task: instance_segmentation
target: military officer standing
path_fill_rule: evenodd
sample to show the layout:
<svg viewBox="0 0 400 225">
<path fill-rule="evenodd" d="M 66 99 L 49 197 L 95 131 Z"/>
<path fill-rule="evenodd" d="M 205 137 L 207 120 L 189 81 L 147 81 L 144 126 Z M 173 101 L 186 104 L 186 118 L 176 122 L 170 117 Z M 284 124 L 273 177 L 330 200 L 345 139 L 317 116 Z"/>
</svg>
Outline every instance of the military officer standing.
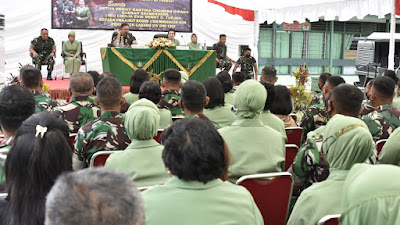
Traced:
<svg viewBox="0 0 400 225">
<path fill-rule="evenodd" d="M 216 52 L 217 69 L 218 68 L 222 69 L 220 70 L 225 70 L 229 71 L 232 66 L 233 65 L 231 64 L 236 62 L 233 60 L 228 56 L 227 55 L 227 47 L 225 43 L 226 43 L 226 35 L 221 33 L 219 42 L 213 45 L 213 50 L 217 51 Z"/>
<path fill-rule="evenodd" d="M 48 36 L 48 31 L 45 27 L 41 30 L 41 34 L 39 37 L 35 38 L 31 41 L 30 49 L 29 50 L 32 55 L 33 61 L 37 69 L 41 70 L 41 66 L 42 64 L 46 64 L 48 65 L 47 69 L 48 71 L 47 80 L 52 80 L 51 74 L 53 70 L 54 66 L 54 61 L 53 57 L 55 56 L 56 48 L 55 42 L 52 38 Z"/>
<path fill-rule="evenodd" d="M 257 81 L 257 74 L 258 70 L 255 58 L 251 56 L 251 49 L 247 47 L 248 48 L 245 48 L 243 52 L 243 56 L 240 57 L 235 64 L 233 71 L 233 73 L 236 72 L 237 68 L 239 67 L 241 68 L 241 72 L 245 74 L 247 80 L 248 79 L 254 79 L 254 76 Z"/>
</svg>

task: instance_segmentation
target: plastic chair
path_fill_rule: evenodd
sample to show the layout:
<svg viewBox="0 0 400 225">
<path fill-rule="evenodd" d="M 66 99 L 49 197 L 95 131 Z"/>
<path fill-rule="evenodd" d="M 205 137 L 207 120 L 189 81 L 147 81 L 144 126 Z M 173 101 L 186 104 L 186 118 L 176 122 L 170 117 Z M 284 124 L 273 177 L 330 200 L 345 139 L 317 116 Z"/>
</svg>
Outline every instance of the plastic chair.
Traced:
<svg viewBox="0 0 400 225">
<path fill-rule="evenodd" d="M 332 214 L 334 215 L 329 215 L 325 216 L 318 221 L 317 225 L 339 225 L 339 223 L 338 218 L 342 215 L 340 214 Z"/>
<path fill-rule="evenodd" d="M 297 125 L 297 115 L 294 113 L 290 113 L 292 114 L 289 114 L 293 119 L 296 123 Z"/>
<path fill-rule="evenodd" d="M 90 160 L 89 168 L 90 167 L 103 167 L 105 164 L 108 157 L 112 154 L 116 152 L 121 152 L 119 151 L 99 151 L 95 153 L 94 153 Z"/>
<path fill-rule="evenodd" d="M 83 52 L 83 49 L 82 42 L 80 42 L 81 46 L 81 51 L 80 55 L 81 59 L 81 66 L 85 66 L 85 72 L 87 72 L 86 55 L 86 54 L 87 53 Z M 62 81 L 64 79 L 65 71 L 65 56 L 63 52 L 61 52 L 61 56 L 63 59 L 62 79 L 61 77 Z M 64 41 L 62 41 L 62 46 L 64 45 Z"/>
<path fill-rule="evenodd" d="M 52 71 L 54 75 L 54 79 L 58 78 L 57 77 L 56 69 L 55 68 L 55 63 L 54 66 L 53 71 Z M 35 65 L 36 68 L 36 65 L 33 58 L 33 53 L 29 53 L 29 54 L 32 59 L 32 65 Z M 44 65 L 49 65 L 46 63 L 42 63 L 41 65 L 43 66 Z M 56 55 L 56 53 L 53 58 L 55 62 Z"/>
<path fill-rule="evenodd" d="M 382 139 L 377 141 L 376 140 L 376 144 L 378 155 L 379 155 L 381 151 L 383 148 L 383 147 L 388 139 Z"/>
<path fill-rule="evenodd" d="M 74 142 L 76 138 L 77 134 L 78 133 L 70 133 L 70 135 L 69 135 L 72 146 L 74 145 Z"/>
<path fill-rule="evenodd" d="M 296 156 L 299 150 L 299 147 L 297 145 L 293 144 L 286 144 L 285 147 L 286 151 L 285 160 L 285 164 L 284 171 L 287 171 L 291 165 L 293 163 Z"/>
<path fill-rule="evenodd" d="M 157 135 L 154 137 L 152 138 L 155 140 L 159 143 L 161 143 L 160 140 L 161 135 L 164 130 L 165 129 L 160 129 L 157 131 Z"/>
<path fill-rule="evenodd" d="M 287 172 L 280 172 L 276 173 L 269 173 L 249 175 L 243 176 L 237 180 L 236 184 L 240 185 L 246 188 L 252 195 L 258 208 L 259 208 L 264 220 L 264 224 L 284 225 L 287 219 L 288 212 L 292 191 L 294 181 L 292 175 Z M 272 180 L 262 181 L 267 179 L 271 179 Z"/>
<path fill-rule="evenodd" d="M 184 116 L 172 116 L 172 118 L 173 122 L 174 122 L 180 119 L 184 119 L 186 117 Z"/>
<path fill-rule="evenodd" d="M 298 146 L 300 149 L 301 145 L 303 136 L 303 129 L 300 127 L 287 127 L 285 129 L 287 136 L 288 139 L 286 144 L 294 144 Z"/>
</svg>

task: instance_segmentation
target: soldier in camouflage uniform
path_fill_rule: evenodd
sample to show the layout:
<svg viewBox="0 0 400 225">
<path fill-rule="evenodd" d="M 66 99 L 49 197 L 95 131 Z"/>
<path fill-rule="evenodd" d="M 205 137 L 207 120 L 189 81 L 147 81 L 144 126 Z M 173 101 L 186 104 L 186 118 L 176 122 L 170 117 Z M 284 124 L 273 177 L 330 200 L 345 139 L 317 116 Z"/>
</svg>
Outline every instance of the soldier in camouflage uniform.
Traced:
<svg viewBox="0 0 400 225">
<path fill-rule="evenodd" d="M 75 7 L 73 3 L 69 0 L 58 0 L 53 10 L 54 10 L 56 22 L 56 26 L 62 28 L 70 28 L 72 25 L 74 19 Z"/>
<path fill-rule="evenodd" d="M 33 62 L 38 69 L 41 70 L 41 66 L 42 64 L 46 64 L 49 66 L 47 67 L 48 73 L 47 78 L 48 80 L 52 80 L 51 75 L 52 72 L 54 67 L 54 61 L 53 57 L 55 56 L 56 48 L 55 42 L 52 38 L 48 36 L 48 31 L 45 27 L 41 31 L 41 36 L 37 37 L 32 40 L 31 43 L 29 51 L 31 52 L 32 56 Z"/>
<path fill-rule="evenodd" d="M 129 26 L 127 23 L 123 23 L 122 25 L 121 23 L 120 29 L 115 29 L 115 31 L 112 36 L 112 39 L 111 43 L 116 47 L 131 47 L 132 44 L 137 44 L 136 38 L 130 33 L 129 32 Z"/>
<path fill-rule="evenodd" d="M 257 81 L 257 75 L 258 71 L 257 67 L 256 60 L 255 58 L 251 56 L 251 49 L 249 48 L 245 48 L 243 52 L 243 56 L 241 56 L 236 62 L 233 71 L 233 73 L 237 71 L 235 70 L 239 67 L 241 68 L 241 72 L 245 74 L 247 80 L 248 79 L 254 79 L 254 77 Z M 254 71 L 253 69 L 254 67 Z"/>
<path fill-rule="evenodd" d="M 65 105 L 59 106 L 54 109 L 54 113 L 59 116 L 65 121 L 68 126 L 71 133 L 77 133 L 80 127 L 96 119 L 100 116 L 100 109 L 95 102 L 91 96 L 94 89 L 94 85 L 93 78 L 87 73 L 80 72 L 73 75 L 70 80 L 70 87 L 71 99 L 69 103 Z"/>
<path fill-rule="evenodd" d="M 158 107 L 161 109 L 167 109 L 171 111 L 171 115 L 174 116 L 184 116 L 184 114 L 183 110 L 179 105 L 178 103 L 181 98 L 180 95 L 179 91 L 182 85 L 181 79 L 181 75 L 178 70 L 173 69 L 169 69 L 164 72 L 164 76 L 162 81 L 161 84 L 164 89 L 163 93 L 162 94 L 160 102 L 158 103 Z"/>
<path fill-rule="evenodd" d="M 225 34 L 221 34 L 220 37 L 220 41 L 217 43 L 213 45 L 213 50 L 217 51 L 216 52 L 216 56 L 217 68 L 220 68 L 221 70 L 225 70 L 229 71 L 232 66 L 232 63 L 236 62 L 232 60 L 231 59 L 228 55 L 227 57 L 227 47 L 225 43 L 226 43 L 226 36 Z"/>
</svg>

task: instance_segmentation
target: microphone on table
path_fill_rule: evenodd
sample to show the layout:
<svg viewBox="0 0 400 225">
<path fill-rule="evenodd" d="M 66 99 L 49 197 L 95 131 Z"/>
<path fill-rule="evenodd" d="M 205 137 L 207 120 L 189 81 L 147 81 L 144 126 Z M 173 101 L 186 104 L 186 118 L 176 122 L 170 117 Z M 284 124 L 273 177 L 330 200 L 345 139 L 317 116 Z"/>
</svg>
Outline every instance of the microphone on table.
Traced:
<svg viewBox="0 0 400 225">
<path fill-rule="evenodd" d="M 187 45 L 187 44 L 184 39 L 182 34 L 181 37 L 185 45 L 186 47 Z"/>
</svg>

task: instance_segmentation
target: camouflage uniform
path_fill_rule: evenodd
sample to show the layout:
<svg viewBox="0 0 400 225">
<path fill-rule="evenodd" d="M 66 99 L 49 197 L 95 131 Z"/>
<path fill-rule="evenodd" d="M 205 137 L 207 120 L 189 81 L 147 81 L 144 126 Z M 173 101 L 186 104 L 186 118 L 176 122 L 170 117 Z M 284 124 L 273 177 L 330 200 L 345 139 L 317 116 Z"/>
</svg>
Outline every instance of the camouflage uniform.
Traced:
<svg viewBox="0 0 400 225">
<path fill-rule="evenodd" d="M 124 38 L 121 34 L 120 38 L 121 38 L 123 42 L 122 43 L 120 39 L 120 41 L 119 46 L 116 47 L 131 47 L 131 45 L 137 43 L 136 38 L 130 33 L 128 33 L 126 38 Z M 114 43 L 114 42 L 117 38 L 118 35 L 115 31 L 112 36 L 112 42 L 110 43 Z"/>
<path fill-rule="evenodd" d="M 249 57 L 241 56 L 236 62 L 235 66 L 241 68 L 241 72 L 245 74 L 247 80 L 248 79 L 253 79 L 254 77 L 254 67 L 256 64 L 256 60 L 255 58 L 251 56 Z"/>
<path fill-rule="evenodd" d="M 50 55 L 52 51 L 56 46 L 54 40 L 50 37 L 49 37 L 45 40 L 44 41 L 40 35 L 39 37 L 35 38 L 31 41 L 31 47 L 38 55 L 37 57 L 33 58 L 33 62 L 38 69 L 41 70 L 41 66 L 42 64 L 46 64 L 48 65 L 47 69 L 51 75 L 54 67 L 54 59 Z"/>
<path fill-rule="evenodd" d="M 35 100 L 35 113 L 41 112 L 44 111 L 52 111 L 52 109 L 58 105 L 57 101 L 55 101 L 42 92 L 34 91 L 31 92 L 33 93 Z"/>
<path fill-rule="evenodd" d="M 187 118 L 198 118 L 208 121 L 212 123 L 216 129 L 219 129 L 223 127 L 218 123 L 210 120 L 209 119 L 209 118 L 203 114 L 201 113 L 199 114 L 191 114 L 184 117 Z"/>
<path fill-rule="evenodd" d="M 185 115 L 182 108 L 178 105 L 178 101 L 181 99 L 180 94 L 178 91 L 174 90 L 165 90 L 162 94 L 160 102 L 158 103 L 158 107 L 161 109 L 167 109 L 171 111 L 171 115 L 173 116 L 177 116 L 181 115 L 183 116 Z"/>
<path fill-rule="evenodd" d="M 371 112 L 376 110 L 374 106 L 369 102 L 365 102 L 362 104 L 363 110 L 360 115 L 360 118 L 365 115 L 369 114 Z"/>
<path fill-rule="evenodd" d="M 313 107 L 324 108 L 325 106 L 324 100 L 323 97 L 323 93 L 321 92 L 319 92 L 315 94 L 312 99 L 310 103 L 309 107 Z"/>
<path fill-rule="evenodd" d="M 306 137 L 306 136 L 309 132 L 314 130 L 324 125 L 326 125 L 327 121 L 327 114 L 325 109 L 323 106 L 322 108 L 313 106 L 308 108 L 305 113 L 301 123 L 299 126 L 303 128 L 303 136 Z"/>
<path fill-rule="evenodd" d="M 392 132 L 398 127 L 400 126 L 400 110 L 395 107 L 391 104 L 387 104 L 376 107 L 376 109 L 368 114 L 361 117 L 361 119 L 365 122 L 375 141 L 382 139 L 387 139 Z"/>
<path fill-rule="evenodd" d="M 3 139 L 0 143 L 0 193 L 6 193 L 5 172 L 4 168 L 7 155 L 14 141 L 14 136 L 11 136 L 11 137 Z"/>
<path fill-rule="evenodd" d="M 71 27 L 73 22 L 74 16 L 74 14 L 68 13 L 70 14 L 65 14 L 65 10 L 71 11 L 75 11 L 75 7 L 73 3 L 71 1 L 67 0 L 63 1 L 64 0 L 58 0 L 54 8 L 54 11 L 57 11 L 58 19 L 61 28 L 67 28 Z"/>
<path fill-rule="evenodd" d="M 68 126 L 71 133 L 77 133 L 80 127 L 81 127 L 87 123 L 92 121 L 96 119 L 100 116 L 100 108 L 96 104 L 93 99 L 89 96 L 79 96 L 71 99 L 69 103 L 65 105 L 54 108 L 54 113 L 65 121 Z"/>
<path fill-rule="evenodd" d="M 98 151 L 107 150 L 123 150 L 129 145 L 131 141 L 127 135 L 125 130 L 124 123 L 124 115 L 118 112 L 104 112 L 100 118 L 90 122 L 80 128 L 76 137 L 74 145 L 74 152 L 78 157 L 79 160 L 85 162 L 86 166 L 88 166 L 92 155 Z"/>
<path fill-rule="evenodd" d="M 226 58 L 227 48 L 227 47 L 225 44 L 223 45 L 219 42 L 213 45 L 213 50 L 217 51 L 216 52 L 216 57 L 219 61 L 219 63 L 217 63 L 217 68 L 223 69 L 229 71 L 232 66 L 232 62 Z"/>
</svg>

